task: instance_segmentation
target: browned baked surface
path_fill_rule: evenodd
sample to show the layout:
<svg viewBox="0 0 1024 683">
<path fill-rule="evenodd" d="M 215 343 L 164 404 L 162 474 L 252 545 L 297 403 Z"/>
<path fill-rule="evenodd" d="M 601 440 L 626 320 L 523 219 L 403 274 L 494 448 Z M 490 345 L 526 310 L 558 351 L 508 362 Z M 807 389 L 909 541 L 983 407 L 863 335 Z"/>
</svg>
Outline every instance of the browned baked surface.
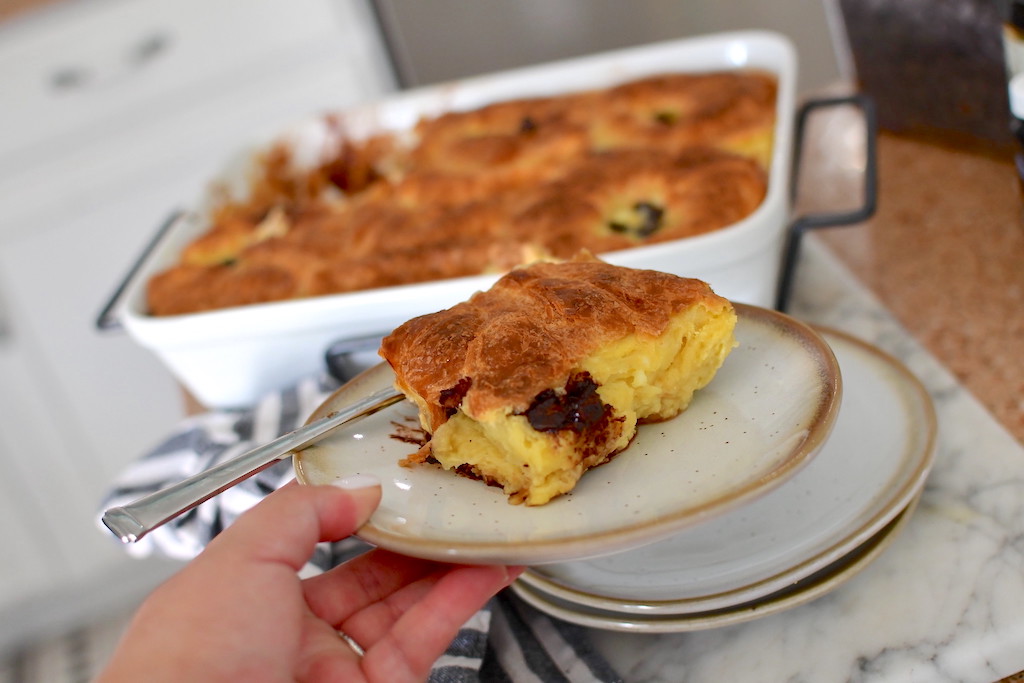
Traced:
<svg viewBox="0 0 1024 683">
<path fill-rule="evenodd" d="M 590 154 L 573 165 L 564 176 L 529 193 L 509 219 L 513 231 L 522 241 L 536 244 L 546 253 L 558 258 L 568 258 L 582 248 L 599 253 L 688 237 L 726 227 L 750 214 L 762 202 L 766 189 L 765 177 L 756 161 L 706 147 L 690 147 L 678 153 L 649 149 L 626 148 Z"/>
<path fill-rule="evenodd" d="M 581 360 L 611 341 L 633 334 L 657 337 L 665 328 L 674 314 L 704 301 L 720 307 L 730 305 L 703 282 L 655 271 L 619 267 L 585 256 L 567 263 L 538 263 L 511 271 L 491 288 L 447 310 L 409 320 L 383 340 L 380 352 L 396 372 L 397 385 L 427 401 L 431 431 L 448 419 L 452 408 L 461 404 L 472 415 L 482 415 L 492 410 L 509 408 L 514 412 L 524 412 L 540 392 L 563 385 Z"/>
<path fill-rule="evenodd" d="M 292 167 L 286 147 L 270 149 L 245 201 L 225 201 L 212 215 L 212 228 L 185 249 L 179 264 L 151 278 L 146 299 L 152 315 L 169 315 L 507 270 L 542 257 L 567 259 L 582 248 L 597 253 L 685 237 L 725 227 L 750 214 L 762 201 L 768 187 L 764 164 L 772 139 L 777 84 L 771 74 L 744 72 L 655 76 L 603 90 L 501 103 L 420 121 L 411 144 L 383 135 L 362 141 L 346 140 L 334 156 L 316 168 L 299 171 Z"/>
</svg>

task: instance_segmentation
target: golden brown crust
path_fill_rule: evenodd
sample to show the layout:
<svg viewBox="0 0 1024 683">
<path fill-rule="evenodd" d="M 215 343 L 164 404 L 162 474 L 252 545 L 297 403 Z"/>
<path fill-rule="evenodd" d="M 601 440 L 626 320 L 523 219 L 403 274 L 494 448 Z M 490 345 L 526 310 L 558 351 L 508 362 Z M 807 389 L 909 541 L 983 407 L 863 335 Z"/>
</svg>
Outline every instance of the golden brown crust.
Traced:
<svg viewBox="0 0 1024 683">
<path fill-rule="evenodd" d="M 653 150 L 623 149 L 593 154 L 581 160 L 560 180 L 541 187 L 527 195 L 511 222 L 515 235 L 540 245 L 554 257 L 567 259 L 582 248 L 598 253 L 684 238 L 725 227 L 747 216 L 761 204 L 767 189 L 767 178 L 755 161 L 708 148 L 690 148 L 679 154 Z"/>
<path fill-rule="evenodd" d="M 395 371 L 398 384 L 428 402 L 429 430 L 447 421 L 453 396 L 465 400 L 461 409 L 475 416 L 497 409 L 525 410 L 541 391 L 562 386 L 583 358 L 607 343 L 633 333 L 653 337 L 661 334 L 674 314 L 702 301 L 715 306 L 729 306 L 727 301 L 714 294 L 705 282 L 657 272 L 613 266 L 585 255 L 569 263 L 538 263 L 511 271 L 487 291 L 475 294 L 471 299 L 439 313 L 418 317 L 402 325 L 382 342 L 381 353 Z"/>
<path fill-rule="evenodd" d="M 609 89 L 595 115 L 593 134 L 597 149 L 642 145 L 677 151 L 692 145 L 706 145 L 729 148 L 733 141 L 769 131 L 774 123 L 774 106 L 777 94 L 777 82 L 770 74 L 748 71 L 695 74 L 665 74 L 639 80 Z"/>
<path fill-rule="evenodd" d="M 659 75 L 607 89 L 554 97 L 509 101 L 420 121 L 413 145 L 385 135 L 358 142 L 342 138 L 335 155 L 309 171 L 297 172 L 284 145 L 269 150 L 247 201 L 223 203 L 213 214 L 213 227 L 185 248 L 180 263 L 151 279 L 146 297 L 151 315 L 172 315 L 282 299 L 346 292 L 490 272 L 502 272 L 540 257 L 566 259 L 581 249 L 599 253 L 688 237 L 730 225 L 754 212 L 768 191 L 762 151 L 770 147 L 776 94 L 774 77 L 758 72 Z"/>
<path fill-rule="evenodd" d="M 417 129 L 419 141 L 411 155 L 413 168 L 428 168 L 436 171 L 465 175 L 499 171 L 503 173 L 525 172 L 531 176 L 578 154 L 587 149 L 587 112 L 595 95 L 585 93 L 552 98 L 521 99 L 498 103 L 463 112 L 452 112 L 421 122 Z"/>
</svg>

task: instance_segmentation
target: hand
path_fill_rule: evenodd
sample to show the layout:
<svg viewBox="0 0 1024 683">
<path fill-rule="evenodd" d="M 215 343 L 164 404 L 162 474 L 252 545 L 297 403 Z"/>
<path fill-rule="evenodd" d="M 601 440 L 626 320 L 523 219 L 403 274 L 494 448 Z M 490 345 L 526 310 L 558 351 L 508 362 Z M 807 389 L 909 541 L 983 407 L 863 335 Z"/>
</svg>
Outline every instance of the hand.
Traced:
<svg viewBox="0 0 1024 683">
<path fill-rule="evenodd" d="M 311 556 L 317 542 L 339 540 L 352 534 L 367 520 L 380 501 L 381 485 L 371 477 L 356 475 L 340 482 L 338 487 L 289 484 L 259 503 L 213 540 L 202 553 L 156 591 L 142 604 L 99 681 L 365 681 L 395 682 L 423 680 L 464 623 L 496 593 L 511 583 L 521 570 L 498 566 L 454 567 L 373 550 L 323 574 L 302 580 L 296 575 Z M 361 657 L 338 633 L 346 634 L 366 652 Z"/>
</svg>

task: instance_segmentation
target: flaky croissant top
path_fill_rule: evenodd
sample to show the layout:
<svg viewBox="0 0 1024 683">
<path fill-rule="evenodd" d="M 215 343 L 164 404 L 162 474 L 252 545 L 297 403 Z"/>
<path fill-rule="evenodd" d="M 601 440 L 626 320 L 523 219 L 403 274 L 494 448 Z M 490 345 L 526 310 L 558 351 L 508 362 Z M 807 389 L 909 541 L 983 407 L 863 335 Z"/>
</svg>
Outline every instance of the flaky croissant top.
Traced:
<svg viewBox="0 0 1024 683">
<path fill-rule="evenodd" d="M 585 254 L 567 263 L 541 262 L 511 271 L 491 288 L 449 309 L 410 320 L 384 339 L 380 353 L 396 370 L 397 381 L 428 401 L 431 428 L 437 428 L 464 399 L 463 410 L 478 416 L 497 409 L 525 410 L 540 391 L 562 385 L 579 361 L 603 345 L 632 333 L 657 337 L 667 326 L 673 314 L 702 301 L 714 306 L 730 305 L 702 281 L 654 271 L 612 266 Z"/>
</svg>

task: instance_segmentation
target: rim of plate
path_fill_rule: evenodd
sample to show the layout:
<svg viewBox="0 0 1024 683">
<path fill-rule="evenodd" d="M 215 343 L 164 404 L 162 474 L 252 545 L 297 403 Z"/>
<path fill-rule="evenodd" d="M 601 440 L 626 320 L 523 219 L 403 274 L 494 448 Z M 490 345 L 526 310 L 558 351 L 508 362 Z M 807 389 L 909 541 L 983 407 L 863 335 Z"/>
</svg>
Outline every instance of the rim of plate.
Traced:
<svg viewBox="0 0 1024 683">
<path fill-rule="evenodd" d="M 715 498 L 642 523 L 576 534 L 569 532 L 558 536 L 539 539 L 490 541 L 426 538 L 392 532 L 375 523 L 374 516 L 354 534 L 369 544 L 394 552 L 423 559 L 468 564 L 541 564 L 606 555 L 654 542 L 680 530 L 736 508 L 773 490 L 802 468 L 819 450 L 831 432 L 837 416 L 842 393 L 842 381 L 837 359 L 825 339 L 811 326 L 784 313 L 748 304 L 733 303 L 741 322 L 766 326 L 800 344 L 815 360 L 824 389 L 813 412 L 806 437 L 773 469 Z M 333 403 L 348 385 L 382 366 L 378 365 L 368 370 L 331 394 L 310 416 L 310 422 L 331 412 Z M 301 451 L 293 457 L 296 478 L 303 484 L 312 483 L 304 470 Z"/>
<path fill-rule="evenodd" d="M 548 577 L 529 569 L 519 580 L 533 589 L 563 600 L 594 608 L 630 614 L 646 614 L 679 615 L 728 608 L 771 594 L 788 584 L 802 580 L 829 565 L 866 542 L 905 510 L 909 501 L 917 501 L 935 459 L 937 438 L 937 415 L 930 394 L 918 378 L 898 359 L 874 345 L 843 331 L 823 326 L 813 325 L 826 338 L 833 337 L 877 358 L 900 377 L 904 388 L 917 399 L 916 405 L 925 421 L 920 427 L 921 445 L 912 458 L 917 461 L 903 479 L 890 489 L 888 498 L 873 514 L 861 521 L 855 529 L 841 529 L 841 534 L 826 546 L 808 556 L 801 558 L 785 569 L 738 587 L 697 597 L 640 601 L 597 594 Z"/>
<path fill-rule="evenodd" d="M 888 549 L 909 523 L 921 497 L 920 492 L 897 515 L 866 541 L 832 564 L 788 587 L 754 600 L 723 608 L 688 614 L 650 615 L 602 610 L 585 605 L 578 605 L 583 611 L 575 609 L 573 603 L 557 604 L 534 586 L 516 581 L 510 587 L 515 594 L 536 609 L 549 615 L 578 625 L 605 630 L 638 633 L 682 633 L 738 625 L 805 605 L 837 589 L 862 572 Z"/>
</svg>

